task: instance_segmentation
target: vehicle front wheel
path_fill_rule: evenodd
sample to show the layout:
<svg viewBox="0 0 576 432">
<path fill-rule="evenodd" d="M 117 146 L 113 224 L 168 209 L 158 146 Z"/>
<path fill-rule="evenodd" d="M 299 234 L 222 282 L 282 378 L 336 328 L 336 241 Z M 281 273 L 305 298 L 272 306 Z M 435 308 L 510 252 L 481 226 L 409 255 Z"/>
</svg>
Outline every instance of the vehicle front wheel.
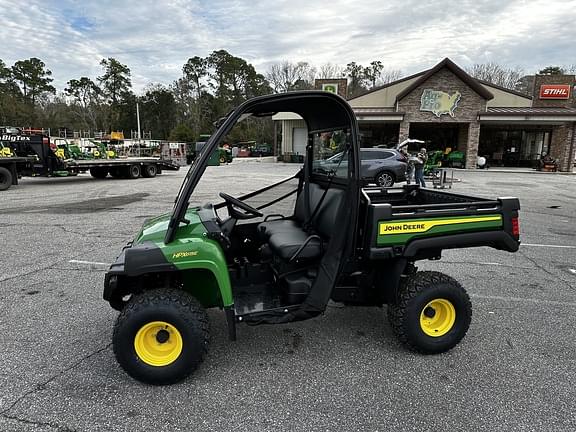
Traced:
<svg viewBox="0 0 576 432">
<path fill-rule="evenodd" d="M 463 287 L 454 279 L 440 272 L 426 271 L 417 273 L 407 278 L 400 288 L 396 300 L 393 304 L 388 305 L 388 317 L 395 334 L 402 343 L 410 349 L 425 354 L 433 354 L 445 352 L 457 345 L 467 332 L 471 321 L 472 312 L 470 299 Z"/>
<path fill-rule="evenodd" d="M 382 171 L 376 176 L 375 181 L 378 186 L 385 187 L 390 187 L 394 185 L 395 179 L 392 173 L 386 171 Z"/>
<path fill-rule="evenodd" d="M 119 315 L 114 327 L 113 338 L 113 348 L 117 361 L 128 374 L 139 381 L 155 385 L 163 385 L 175 383 L 184 379 L 197 369 L 206 355 L 209 341 L 209 324 L 207 314 L 201 305 L 189 294 L 181 290 L 173 289 L 155 289 L 132 297 Z"/>
</svg>

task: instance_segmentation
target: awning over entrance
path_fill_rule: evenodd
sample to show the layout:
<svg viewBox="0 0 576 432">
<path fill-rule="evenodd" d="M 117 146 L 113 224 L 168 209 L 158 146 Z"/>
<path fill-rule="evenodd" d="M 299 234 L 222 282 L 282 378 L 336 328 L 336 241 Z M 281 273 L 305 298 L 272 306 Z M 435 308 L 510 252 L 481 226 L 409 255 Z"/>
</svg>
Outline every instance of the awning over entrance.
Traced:
<svg viewBox="0 0 576 432">
<path fill-rule="evenodd" d="M 562 123 L 576 121 L 576 108 L 563 108 L 557 107 L 546 108 L 542 107 L 538 108 L 518 107 L 496 107 L 489 108 L 484 112 L 480 112 L 478 116 L 480 122 L 504 122 L 508 123 L 515 122 L 529 122 L 534 123 L 538 122 L 549 123 L 557 122 Z"/>
<path fill-rule="evenodd" d="M 362 108 L 352 108 L 355 114 L 358 121 L 375 122 L 393 122 L 398 123 L 403 121 L 405 113 L 403 112 L 394 111 L 393 109 L 379 108 Z"/>
</svg>

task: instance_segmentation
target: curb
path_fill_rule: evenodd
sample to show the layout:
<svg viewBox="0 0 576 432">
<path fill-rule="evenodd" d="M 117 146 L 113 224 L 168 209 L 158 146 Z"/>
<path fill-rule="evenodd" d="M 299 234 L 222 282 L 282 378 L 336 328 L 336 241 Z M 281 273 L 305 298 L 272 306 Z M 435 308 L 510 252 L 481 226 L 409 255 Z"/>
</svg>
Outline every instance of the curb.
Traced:
<svg viewBox="0 0 576 432">
<path fill-rule="evenodd" d="M 519 170 L 515 170 L 499 169 L 490 168 L 488 169 L 455 169 L 456 172 L 461 171 L 471 172 L 475 172 L 479 173 L 482 172 L 491 173 L 489 172 L 496 173 L 519 174 L 526 174 L 547 175 L 566 175 L 570 176 L 572 175 L 576 175 L 576 172 L 545 172 L 533 170 L 529 170 L 523 171 Z"/>
</svg>

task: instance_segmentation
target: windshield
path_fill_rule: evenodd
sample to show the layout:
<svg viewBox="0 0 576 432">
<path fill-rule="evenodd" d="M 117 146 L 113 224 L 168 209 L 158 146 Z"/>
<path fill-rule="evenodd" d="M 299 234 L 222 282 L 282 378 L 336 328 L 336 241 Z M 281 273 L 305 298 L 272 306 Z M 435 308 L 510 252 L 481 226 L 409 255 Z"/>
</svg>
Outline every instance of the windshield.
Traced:
<svg viewBox="0 0 576 432">
<path fill-rule="evenodd" d="M 314 134 L 312 172 L 314 174 L 318 174 L 334 176 L 343 178 L 347 178 L 348 174 L 347 154 L 346 149 L 350 138 L 348 133 L 342 130 L 333 131 Z"/>
</svg>

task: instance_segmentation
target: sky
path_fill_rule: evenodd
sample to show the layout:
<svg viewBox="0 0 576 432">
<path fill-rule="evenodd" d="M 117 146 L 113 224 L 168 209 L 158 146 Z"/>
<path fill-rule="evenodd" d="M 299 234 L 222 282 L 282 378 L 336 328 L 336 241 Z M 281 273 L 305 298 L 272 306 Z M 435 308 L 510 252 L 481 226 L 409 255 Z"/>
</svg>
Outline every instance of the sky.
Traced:
<svg viewBox="0 0 576 432">
<path fill-rule="evenodd" d="M 408 75 L 430 68 L 446 56 L 464 68 L 476 63 L 494 62 L 509 67 L 520 67 L 530 74 L 548 65 L 576 65 L 576 0 L 433 0 L 268 0 L 159 0 L 153 1 L 103 0 L 99 1 L 81 0 L 0 0 L 0 9 L 3 18 L 0 27 L 0 59 L 10 66 L 16 61 L 33 57 L 39 57 L 53 73 L 54 85 L 61 91 L 69 80 L 87 76 L 94 79 L 103 72 L 99 64 L 101 58 L 114 57 L 131 68 L 134 89 L 139 92 L 149 83 L 169 84 L 181 76 L 182 67 L 188 58 L 195 56 L 205 57 L 215 50 L 223 49 L 253 64 L 258 72 L 265 73 L 271 64 L 284 60 L 303 61 L 319 66 L 325 63 L 345 64 L 352 61 L 368 66 L 371 60 L 381 60 L 387 69 L 397 69 Z"/>
</svg>

